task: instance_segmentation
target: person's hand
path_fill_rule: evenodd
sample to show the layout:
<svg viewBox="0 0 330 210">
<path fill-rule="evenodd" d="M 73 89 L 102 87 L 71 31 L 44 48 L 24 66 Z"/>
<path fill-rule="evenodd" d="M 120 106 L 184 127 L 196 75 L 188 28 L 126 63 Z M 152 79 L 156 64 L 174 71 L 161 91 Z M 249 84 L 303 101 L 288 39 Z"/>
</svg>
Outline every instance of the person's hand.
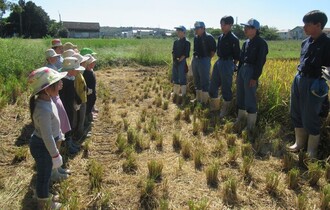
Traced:
<svg viewBox="0 0 330 210">
<path fill-rule="evenodd" d="M 58 168 L 63 165 L 63 162 L 62 157 L 59 153 L 57 156 L 53 157 L 52 158 L 53 168 L 52 166 L 53 169 Z"/>
<path fill-rule="evenodd" d="M 89 88 L 88 87 L 87 94 L 87 95 L 91 95 L 93 92 L 93 90 Z"/>
<path fill-rule="evenodd" d="M 256 86 L 256 82 L 258 81 L 251 79 L 249 83 L 249 87 L 255 87 Z"/>
<path fill-rule="evenodd" d="M 77 112 L 80 108 L 80 105 L 76 104 L 74 104 L 74 108 Z"/>
</svg>

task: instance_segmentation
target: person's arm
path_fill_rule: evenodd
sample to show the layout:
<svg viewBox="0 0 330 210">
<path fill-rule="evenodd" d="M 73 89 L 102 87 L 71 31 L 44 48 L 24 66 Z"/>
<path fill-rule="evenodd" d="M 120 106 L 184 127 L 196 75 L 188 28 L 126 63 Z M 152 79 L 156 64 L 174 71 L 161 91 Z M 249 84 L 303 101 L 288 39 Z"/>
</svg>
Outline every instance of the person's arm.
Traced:
<svg viewBox="0 0 330 210">
<path fill-rule="evenodd" d="M 37 111 L 35 113 L 35 123 L 38 123 L 38 125 L 40 129 L 41 137 L 51 157 L 53 158 L 57 156 L 58 156 L 59 152 L 56 146 L 54 138 L 52 132 L 52 124 L 51 119 L 52 117 L 50 112 L 43 112 L 43 110 L 39 111 L 41 112 Z"/>
<path fill-rule="evenodd" d="M 263 40 L 260 40 L 258 44 L 258 49 L 256 57 L 256 61 L 253 74 L 252 77 L 253 80 L 258 80 L 262 72 L 263 67 L 266 61 L 266 57 L 268 53 L 268 47 L 267 43 Z"/>
</svg>

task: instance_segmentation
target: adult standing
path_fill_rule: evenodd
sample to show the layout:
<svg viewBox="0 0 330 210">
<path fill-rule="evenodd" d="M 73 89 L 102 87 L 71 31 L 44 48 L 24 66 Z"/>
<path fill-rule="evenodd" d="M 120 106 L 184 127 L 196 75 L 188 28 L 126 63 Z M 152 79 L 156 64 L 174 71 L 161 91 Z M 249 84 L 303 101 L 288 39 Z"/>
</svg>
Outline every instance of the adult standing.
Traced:
<svg viewBox="0 0 330 210">
<path fill-rule="evenodd" d="M 206 104 L 208 101 L 209 95 L 208 90 L 209 92 L 209 79 L 210 75 L 211 59 L 214 55 L 216 50 L 216 44 L 215 40 L 212 35 L 205 32 L 205 26 L 204 22 L 200 21 L 196 21 L 194 25 L 195 32 L 194 43 L 192 66 L 194 82 L 195 87 L 196 91 L 196 97 L 197 101 Z"/>
<path fill-rule="evenodd" d="M 217 46 L 217 52 L 218 60 L 214 65 L 211 78 L 209 94 L 210 96 L 210 110 L 219 110 L 220 98 L 218 98 L 218 90 L 221 85 L 221 89 L 223 101 L 221 110 L 220 114 L 220 118 L 225 117 L 229 111 L 232 98 L 232 79 L 235 68 L 239 60 L 240 52 L 239 40 L 231 31 L 234 20 L 232 16 L 223 16 L 220 21 L 221 31 L 224 33 L 219 36 Z"/>
<path fill-rule="evenodd" d="M 298 66 L 298 71 L 293 81 L 291 92 L 291 98 L 290 113 L 295 129 L 295 144 L 288 148 L 292 151 L 298 151 L 304 148 L 307 140 L 308 141 L 307 152 L 311 158 L 316 158 L 320 137 L 320 131 L 321 123 L 320 114 L 322 105 L 327 98 L 328 87 L 324 79 L 321 78 L 322 72 L 322 66 L 330 67 L 330 38 L 322 31 L 327 22 L 327 16 L 322 12 L 317 9 L 306 14 L 303 18 L 305 34 L 310 36 L 301 43 L 300 63 Z"/>
<path fill-rule="evenodd" d="M 186 28 L 183 26 L 177 26 L 179 27 L 175 27 L 177 33 L 178 39 L 174 41 L 172 51 L 173 64 L 172 71 L 172 78 L 174 94 L 179 95 L 181 89 L 181 94 L 182 96 L 186 95 L 186 71 L 185 73 L 186 60 L 189 56 L 190 50 L 190 43 L 186 38 Z"/>
<path fill-rule="evenodd" d="M 239 64 L 238 68 L 237 83 L 237 97 L 238 115 L 237 120 L 235 124 L 236 127 L 245 124 L 246 118 L 247 115 L 247 130 L 251 131 L 254 129 L 257 118 L 257 103 L 256 92 L 258 85 L 258 80 L 261 75 L 263 67 L 266 61 L 266 57 L 268 53 L 268 46 L 265 40 L 259 36 L 260 23 L 255 19 L 250 19 L 247 23 L 243 23 L 245 36 L 248 38 L 243 44 L 241 52 Z"/>
</svg>

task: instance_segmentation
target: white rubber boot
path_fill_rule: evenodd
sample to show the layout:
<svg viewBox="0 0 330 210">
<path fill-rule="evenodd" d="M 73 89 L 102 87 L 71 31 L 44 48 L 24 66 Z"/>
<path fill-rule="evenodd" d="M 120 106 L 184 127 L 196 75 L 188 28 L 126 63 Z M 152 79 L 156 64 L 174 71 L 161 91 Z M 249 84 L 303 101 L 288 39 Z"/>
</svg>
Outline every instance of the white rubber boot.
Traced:
<svg viewBox="0 0 330 210">
<path fill-rule="evenodd" d="M 173 87 L 173 92 L 171 94 L 172 98 L 174 95 L 178 95 L 180 91 L 180 85 L 176 84 L 174 84 Z"/>
<path fill-rule="evenodd" d="M 202 93 L 202 101 L 201 102 L 205 104 L 207 104 L 209 100 L 209 93 L 204 91 Z"/>
<path fill-rule="evenodd" d="M 236 120 L 234 124 L 234 129 L 237 131 L 235 132 L 240 132 L 242 131 L 244 127 L 246 122 L 247 114 L 246 110 L 239 109 L 238 111 L 238 115 Z"/>
<path fill-rule="evenodd" d="M 230 109 L 231 101 L 223 101 L 223 102 L 220 113 L 220 118 L 223 118 L 228 115 Z"/>
<path fill-rule="evenodd" d="M 54 169 L 52 169 L 51 180 L 53 182 L 59 182 L 68 178 L 70 176 L 67 174 L 63 174 L 59 173 L 58 169 L 56 168 Z"/>
<path fill-rule="evenodd" d="M 184 96 L 186 95 L 186 85 L 181 85 L 181 95 Z"/>
<path fill-rule="evenodd" d="M 247 116 L 247 130 L 249 131 L 253 131 L 255 127 L 257 117 L 257 113 L 251 113 L 253 114 L 248 113 Z"/>
<path fill-rule="evenodd" d="M 317 158 L 317 153 L 320 139 L 320 135 L 309 135 L 308 140 L 307 154 L 308 154 L 310 158 Z"/>
<path fill-rule="evenodd" d="M 299 150 L 304 148 L 308 138 L 308 135 L 305 129 L 303 128 L 295 128 L 295 143 L 287 148 L 289 149 L 288 150 L 292 152 L 298 152 Z"/>
<path fill-rule="evenodd" d="M 220 109 L 220 98 L 210 98 L 210 111 L 216 111 Z"/>
<path fill-rule="evenodd" d="M 51 200 L 53 199 L 49 198 L 37 198 L 38 205 L 36 206 L 38 206 L 38 210 L 50 210 L 48 209 L 55 210 L 59 210 L 61 207 L 61 203 L 55 202 Z"/>
</svg>

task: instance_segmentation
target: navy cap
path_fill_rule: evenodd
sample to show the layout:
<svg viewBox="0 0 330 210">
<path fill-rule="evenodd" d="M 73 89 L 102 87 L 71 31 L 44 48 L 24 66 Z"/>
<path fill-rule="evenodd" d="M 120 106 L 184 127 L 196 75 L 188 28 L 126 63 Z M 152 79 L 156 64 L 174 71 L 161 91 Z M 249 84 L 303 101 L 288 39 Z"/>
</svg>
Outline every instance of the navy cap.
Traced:
<svg viewBox="0 0 330 210">
<path fill-rule="evenodd" d="M 181 30 L 180 31 L 186 32 L 186 28 L 182 25 L 179 26 L 174 28 L 177 30 Z"/>
<path fill-rule="evenodd" d="M 201 28 L 205 28 L 205 26 L 204 22 L 200 21 L 196 21 L 194 25 L 195 30 Z"/>
<path fill-rule="evenodd" d="M 252 27 L 258 30 L 259 28 L 260 30 L 260 24 L 256 19 L 250 18 L 252 19 L 249 19 L 247 23 L 241 23 L 241 25 L 246 26 Z"/>
</svg>

